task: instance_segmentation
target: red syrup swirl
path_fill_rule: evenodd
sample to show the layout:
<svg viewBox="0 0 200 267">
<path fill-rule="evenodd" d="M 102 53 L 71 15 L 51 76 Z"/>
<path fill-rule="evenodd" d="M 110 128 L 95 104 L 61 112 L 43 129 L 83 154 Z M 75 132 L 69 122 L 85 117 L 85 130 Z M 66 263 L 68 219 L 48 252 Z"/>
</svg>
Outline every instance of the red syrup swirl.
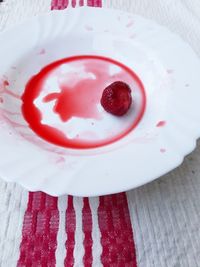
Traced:
<svg viewBox="0 0 200 267">
<path fill-rule="evenodd" d="M 30 79 L 27 84 L 22 99 L 22 112 L 24 117 L 33 131 L 42 138 L 49 142 L 62 147 L 77 149 L 87 149 L 100 147 L 114 142 L 122 138 L 135 128 L 141 119 L 145 111 L 146 101 L 145 90 L 138 76 L 129 68 L 117 61 L 105 57 L 88 55 L 86 56 L 76 56 L 60 60 L 52 63 L 43 68 L 41 71 Z M 137 83 L 138 88 L 140 91 L 142 99 L 140 110 L 137 116 L 126 129 L 123 129 L 118 133 L 111 137 L 100 139 L 93 139 L 91 140 L 82 138 L 77 134 L 76 138 L 68 138 L 67 134 L 59 129 L 54 125 L 48 125 L 42 121 L 43 119 L 43 114 L 41 109 L 36 105 L 36 101 L 41 93 L 46 94 L 43 98 L 43 104 L 55 103 L 51 112 L 59 116 L 60 122 L 67 123 L 73 118 L 88 119 L 93 119 L 96 121 L 102 120 L 102 114 L 98 108 L 103 90 L 109 84 L 118 80 L 126 82 L 131 86 L 132 83 Z M 64 74 L 60 72 L 59 68 L 65 65 L 82 66 L 84 67 L 84 73 L 89 74 L 80 78 L 80 73 L 72 72 Z M 47 82 L 52 76 L 56 77 L 59 89 L 54 92 L 49 92 L 46 88 Z M 116 67 L 120 70 L 115 74 L 110 74 L 110 67 Z"/>
</svg>

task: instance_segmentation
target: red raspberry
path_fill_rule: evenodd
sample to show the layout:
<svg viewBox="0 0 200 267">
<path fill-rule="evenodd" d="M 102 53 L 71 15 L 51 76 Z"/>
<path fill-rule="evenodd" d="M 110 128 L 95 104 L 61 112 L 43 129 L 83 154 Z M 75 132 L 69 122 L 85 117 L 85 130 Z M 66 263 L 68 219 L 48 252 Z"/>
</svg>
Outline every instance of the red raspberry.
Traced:
<svg viewBox="0 0 200 267">
<path fill-rule="evenodd" d="M 101 104 L 103 107 L 107 112 L 117 116 L 121 116 L 127 113 L 132 103 L 131 89 L 130 88 L 127 84 L 121 81 L 116 81 L 104 89 L 101 100 Z"/>
</svg>

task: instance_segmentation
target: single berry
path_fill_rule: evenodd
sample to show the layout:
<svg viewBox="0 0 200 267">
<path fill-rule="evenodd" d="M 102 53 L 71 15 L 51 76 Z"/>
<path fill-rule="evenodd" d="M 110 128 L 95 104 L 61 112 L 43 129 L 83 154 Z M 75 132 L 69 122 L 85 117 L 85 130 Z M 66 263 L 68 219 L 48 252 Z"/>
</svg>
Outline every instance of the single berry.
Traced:
<svg viewBox="0 0 200 267">
<path fill-rule="evenodd" d="M 101 100 L 101 104 L 103 107 L 107 112 L 117 116 L 122 116 L 127 113 L 132 103 L 131 89 L 130 88 L 127 84 L 121 81 L 116 81 L 104 89 Z"/>
</svg>

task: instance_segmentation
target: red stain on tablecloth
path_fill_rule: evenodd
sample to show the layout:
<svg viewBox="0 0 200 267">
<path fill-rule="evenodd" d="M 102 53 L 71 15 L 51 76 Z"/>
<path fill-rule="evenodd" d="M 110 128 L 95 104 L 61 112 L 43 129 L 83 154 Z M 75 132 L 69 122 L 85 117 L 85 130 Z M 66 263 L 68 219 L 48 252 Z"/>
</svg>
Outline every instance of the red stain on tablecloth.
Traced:
<svg viewBox="0 0 200 267">
<path fill-rule="evenodd" d="M 126 195 L 125 193 L 115 194 L 116 195 L 106 196 L 100 197 L 100 202 L 98 210 L 98 218 L 99 226 L 101 234 L 101 244 L 103 249 L 101 257 L 101 260 L 104 267 L 117 266 L 130 266 L 134 267 L 137 266 L 136 259 L 135 248 L 131 223 L 130 218 L 128 205 Z"/>
<path fill-rule="evenodd" d="M 84 267 L 92 267 L 93 258 L 92 251 L 93 242 L 92 237 L 92 226 L 93 228 L 92 220 L 91 207 L 90 209 L 89 199 L 84 197 L 83 202 L 82 219 L 84 238 L 84 239 L 83 243 L 85 252 L 83 259 L 83 261 Z"/>
<path fill-rule="evenodd" d="M 76 221 L 76 216 L 74 207 L 73 202 L 73 198 L 72 196 L 68 196 L 68 206 L 66 212 L 66 229 L 67 239 L 65 244 L 66 248 L 66 257 L 64 262 L 64 266 L 66 267 L 70 267 L 74 266 L 74 260 L 75 262 L 74 255 L 75 239 Z"/>
<path fill-rule="evenodd" d="M 30 192 L 29 196 L 27 209 L 25 213 L 24 218 L 22 233 L 22 239 L 20 247 L 20 255 L 17 266 L 19 267 L 30 266 L 52 267 L 56 266 L 55 252 L 57 245 L 57 235 L 59 223 L 59 213 L 57 203 L 57 198 L 53 197 L 41 192 L 36 192 L 34 193 Z"/>
</svg>

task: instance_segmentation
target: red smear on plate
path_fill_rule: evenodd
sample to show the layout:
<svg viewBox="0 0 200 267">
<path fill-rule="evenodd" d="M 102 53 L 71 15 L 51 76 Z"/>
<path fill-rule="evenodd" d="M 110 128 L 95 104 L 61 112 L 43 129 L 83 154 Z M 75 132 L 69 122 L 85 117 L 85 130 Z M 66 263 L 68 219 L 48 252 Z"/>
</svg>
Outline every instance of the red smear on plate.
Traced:
<svg viewBox="0 0 200 267">
<path fill-rule="evenodd" d="M 65 162 L 65 158 L 61 156 L 62 157 L 59 157 L 56 161 L 57 164 L 64 163 Z"/>
<path fill-rule="evenodd" d="M 60 146 L 80 149 L 93 148 L 109 144 L 123 137 L 135 128 L 141 119 L 145 110 L 146 100 L 144 88 L 141 82 L 135 73 L 130 69 L 124 65 L 114 60 L 108 58 L 97 56 L 77 56 L 68 58 L 57 61 L 43 68 L 37 75 L 33 76 L 27 84 L 22 99 L 23 103 L 22 108 L 22 112 L 30 127 L 34 131 L 41 137 L 47 141 Z M 59 115 L 61 121 L 66 122 L 73 117 L 83 118 L 85 119 L 92 118 L 97 120 L 101 119 L 101 115 L 97 109 L 97 105 L 100 104 L 101 95 L 107 81 L 112 78 L 109 72 L 109 66 L 113 65 L 121 70 L 113 79 L 124 81 L 124 77 L 129 77 L 130 81 L 137 83 L 143 97 L 140 111 L 137 117 L 133 122 L 131 126 L 123 132 L 114 137 L 91 143 L 90 141 L 85 141 L 77 139 L 76 140 L 67 138 L 61 131 L 51 126 L 42 123 L 42 115 L 40 110 L 36 106 L 34 102 L 38 97 L 43 89 L 44 84 L 50 74 L 61 65 L 74 62 L 78 63 L 85 64 L 86 73 L 94 73 L 96 78 L 84 78 L 72 86 L 61 81 L 59 85 L 60 92 L 51 93 L 46 95 L 44 98 L 44 102 L 55 101 L 53 112 Z"/>
<path fill-rule="evenodd" d="M 164 127 L 166 125 L 166 121 L 159 121 L 156 126 L 157 127 Z"/>
<path fill-rule="evenodd" d="M 0 80 L 0 93 L 2 94 L 6 94 L 18 99 L 21 99 L 21 97 L 16 94 L 9 89 L 8 88 L 10 85 L 9 81 L 6 79 L 4 78 Z"/>
<path fill-rule="evenodd" d="M 52 93 L 48 95 L 44 98 L 44 102 L 51 102 L 52 100 L 56 100 L 56 103 L 54 107 L 54 112 L 58 114 L 63 122 L 67 121 L 73 117 L 89 118 L 93 118 L 97 119 L 101 117 L 100 116 L 96 107 L 96 105 L 92 105 L 91 103 L 98 103 L 100 95 L 95 90 L 91 90 L 91 87 L 87 85 L 90 83 L 90 79 L 86 79 L 80 83 L 77 83 L 73 88 L 73 90 L 69 89 L 69 85 L 64 85 L 66 84 L 61 85 L 60 88 L 61 92 L 57 93 Z"/>
</svg>

